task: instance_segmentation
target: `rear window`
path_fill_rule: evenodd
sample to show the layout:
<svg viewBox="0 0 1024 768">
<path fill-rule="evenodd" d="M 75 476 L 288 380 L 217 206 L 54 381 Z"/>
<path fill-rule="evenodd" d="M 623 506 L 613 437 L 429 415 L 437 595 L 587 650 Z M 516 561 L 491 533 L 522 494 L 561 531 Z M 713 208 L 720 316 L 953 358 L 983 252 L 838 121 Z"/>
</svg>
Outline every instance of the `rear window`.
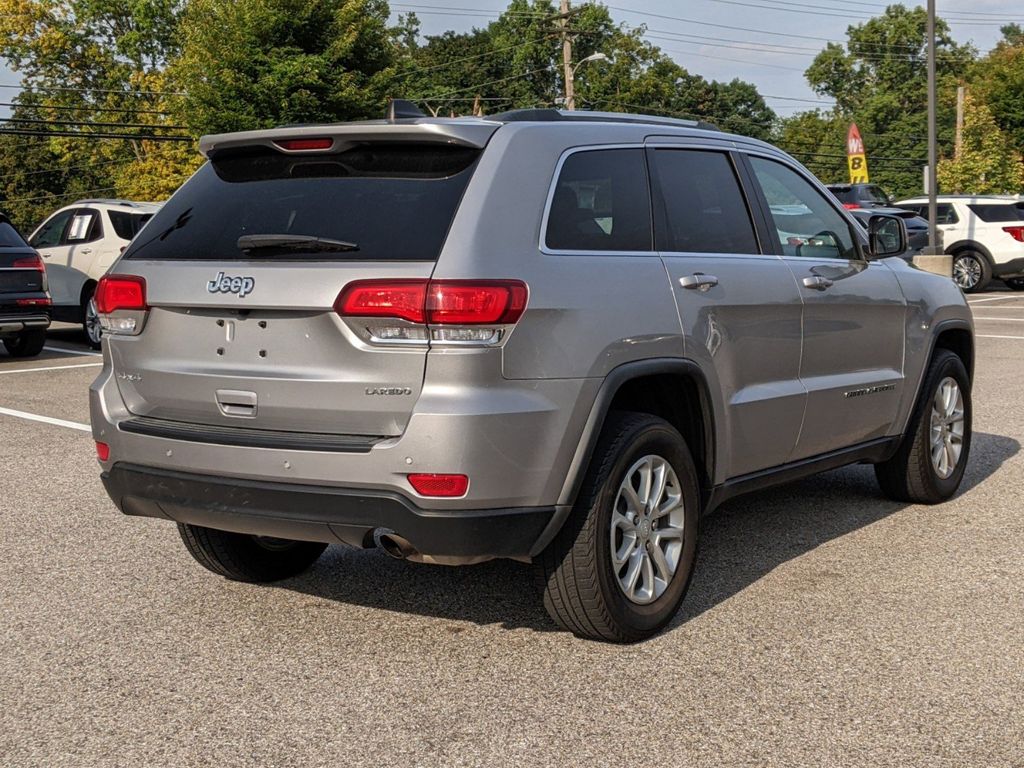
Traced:
<svg viewBox="0 0 1024 768">
<path fill-rule="evenodd" d="M 0 220 L 0 248 L 8 248 L 12 247 L 19 248 L 23 248 L 28 247 L 26 242 L 17 231 L 9 222 Z"/>
<path fill-rule="evenodd" d="M 389 144 L 360 144 L 340 153 L 289 155 L 266 147 L 220 153 L 195 174 L 155 215 L 142 236 L 129 245 L 124 258 L 155 260 L 356 260 L 363 261 L 436 260 L 481 151 L 475 149 L 442 145 Z M 340 252 L 291 247 L 259 248 L 244 253 L 238 246 L 239 238 L 246 235 L 306 236 L 354 244 L 357 248 Z"/>
<path fill-rule="evenodd" d="M 125 240 L 131 240 L 138 232 L 147 221 L 151 218 L 153 214 L 147 213 L 130 213 L 122 211 L 109 210 L 108 214 L 112 226 L 118 238 Z"/>
<path fill-rule="evenodd" d="M 1022 218 L 1021 204 L 968 204 L 968 207 L 973 213 L 986 222 L 1009 222 L 1020 221 Z"/>
<path fill-rule="evenodd" d="M 881 205 L 889 205 L 890 199 L 879 186 L 870 185 L 860 188 L 860 200 L 864 200 Z"/>
<path fill-rule="evenodd" d="M 857 202 L 853 189 L 848 186 L 828 186 L 829 191 L 842 203 L 853 203 Z"/>
</svg>

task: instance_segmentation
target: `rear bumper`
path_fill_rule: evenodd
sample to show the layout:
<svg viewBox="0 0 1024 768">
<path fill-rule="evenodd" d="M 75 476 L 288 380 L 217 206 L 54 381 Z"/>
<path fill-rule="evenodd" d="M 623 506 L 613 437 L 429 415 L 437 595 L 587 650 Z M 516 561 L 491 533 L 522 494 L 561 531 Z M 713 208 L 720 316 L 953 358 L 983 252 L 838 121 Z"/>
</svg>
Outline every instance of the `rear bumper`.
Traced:
<svg viewBox="0 0 1024 768">
<path fill-rule="evenodd" d="M 1015 277 L 1024 276 L 1024 257 L 999 263 L 995 263 L 993 267 L 993 275 L 998 278 L 1007 277 Z"/>
<path fill-rule="evenodd" d="M 408 540 L 419 553 L 433 557 L 462 559 L 529 558 L 546 545 L 557 517 L 555 507 L 448 511 L 419 509 L 398 494 L 286 483 L 243 480 L 150 468 L 119 462 L 101 476 L 107 492 L 121 511 L 128 515 L 151 517 L 241 533 L 368 547 L 373 546 L 373 531 L 383 527 Z"/>
<path fill-rule="evenodd" d="M 21 313 L 0 309 L 0 334 L 16 334 L 25 330 L 49 328 L 50 318 L 48 314 L 40 312 L 33 307 L 33 311 Z"/>
</svg>

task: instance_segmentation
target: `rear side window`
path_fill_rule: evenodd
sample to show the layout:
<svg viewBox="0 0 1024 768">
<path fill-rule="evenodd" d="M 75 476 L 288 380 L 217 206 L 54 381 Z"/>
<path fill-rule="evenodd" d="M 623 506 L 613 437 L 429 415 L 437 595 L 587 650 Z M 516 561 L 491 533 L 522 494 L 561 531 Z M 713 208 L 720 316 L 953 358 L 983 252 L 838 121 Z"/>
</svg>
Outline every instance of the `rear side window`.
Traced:
<svg viewBox="0 0 1024 768">
<path fill-rule="evenodd" d="M 205 165 L 165 204 L 125 253 L 125 259 L 170 260 L 347 260 L 370 261 L 436 260 L 480 153 L 477 149 L 441 145 L 364 143 L 338 153 L 299 155 L 261 148 L 221 152 Z M 341 242 L 355 246 L 346 250 L 301 246 L 263 247 L 247 251 L 239 249 L 238 238 L 248 235 L 275 235 L 280 242 L 291 236 Z"/>
<path fill-rule="evenodd" d="M 130 213 L 122 211 L 109 210 L 108 214 L 111 224 L 117 237 L 123 240 L 131 240 L 148 220 L 152 217 L 152 214 Z"/>
<path fill-rule="evenodd" d="M 8 248 L 12 247 L 19 248 L 24 248 L 28 245 L 17 231 L 8 221 L 0 220 L 0 248 Z"/>
<path fill-rule="evenodd" d="M 562 166 L 549 210 L 545 244 L 551 249 L 581 251 L 652 251 L 651 208 L 643 149 L 581 150 L 568 156 Z"/>
<path fill-rule="evenodd" d="M 730 160 L 724 153 L 709 151 L 658 149 L 653 152 L 656 212 L 659 222 L 657 230 L 657 249 L 663 251 L 712 253 L 756 254 L 759 250 L 749 211 Z"/>
<path fill-rule="evenodd" d="M 876 204 L 885 206 L 890 204 L 890 199 L 880 187 L 873 185 L 869 185 L 861 188 L 860 199 Z"/>
<path fill-rule="evenodd" d="M 983 221 L 988 222 L 1013 222 L 1022 220 L 1022 212 L 1018 204 L 1007 204 L 968 204 L 968 208 Z"/>
<path fill-rule="evenodd" d="M 65 239 L 66 244 L 79 244 L 94 241 L 102 236 L 102 230 L 97 212 L 90 210 L 79 210 L 74 212 Z"/>
</svg>

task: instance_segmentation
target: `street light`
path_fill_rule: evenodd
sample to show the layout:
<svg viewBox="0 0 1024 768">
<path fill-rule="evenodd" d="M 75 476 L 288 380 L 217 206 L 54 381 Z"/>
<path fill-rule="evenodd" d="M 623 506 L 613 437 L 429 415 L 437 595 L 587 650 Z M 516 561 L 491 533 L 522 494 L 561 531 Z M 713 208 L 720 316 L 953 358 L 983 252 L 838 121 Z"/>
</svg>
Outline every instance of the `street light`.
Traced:
<svg viewBox="0 0 1024 768">
<path fill-rule="evenodd" d="M 588 62 L 597 61 L 607 61 L 611 58 L 604 53 L 597 52 L 582 59 L 572 67 L 566 66 L 565 70 L 566 78 L 565 88 L 566 94 L 565 101 L 567 110 L 571 111 L 575 110 L 574 78 L 579 67 Z"/>
</svg>

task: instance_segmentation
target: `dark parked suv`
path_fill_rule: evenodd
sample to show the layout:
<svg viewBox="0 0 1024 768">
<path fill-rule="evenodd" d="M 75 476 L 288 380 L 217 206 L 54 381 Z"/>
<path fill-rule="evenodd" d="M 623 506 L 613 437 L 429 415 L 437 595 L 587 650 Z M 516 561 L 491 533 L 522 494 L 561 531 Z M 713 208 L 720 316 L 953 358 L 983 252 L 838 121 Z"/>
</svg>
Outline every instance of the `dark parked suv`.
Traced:
<svg viewBox="0 0 1024 768">
<path fill-rule="evenodd" d="M 9 354 L 18 357 L 38 356 L 45 343 L 47 329 L 50 324 L 50 298 L 48 293 L 45 267 L 38 253 L 28 245 L 6 216 L 0 213 L 0 338 Z"/>
<path fill-rule="evenodd" d="M 96 299 L 105 335 L 102 372 L 91 387 L 91 420 L 105 487 L 123 513 L 175 521 L 187 549 L 202 566 L 231 579 L 263 582 L 295 576 L 315 562 L 329 543 L 344 543 L 422 562 L 465 564 L 500 557 L 534 562 L 545 605 L 557 624 L 583 636 L 622 642 L 646 637 L 672 620 L 694 569 L 700 516 L 738 494 L 854 462 L 873 463 L 884 494 L 906 502 L 937 503 L 956 493 L 968 458 L 971 435 L 972 322 L 964 296 L 951 281 L 905 264 L 906 231 L 899 217 L 876 215 L 864 230 L 798 162 L 768 144 L 684 121 L 630 115 L 535 110 L 478 118 L 416 118 L 287 128 L 205 137 L 200 146 L 210 160 L 166 203 L 99 284 Z"/>
</svg>

